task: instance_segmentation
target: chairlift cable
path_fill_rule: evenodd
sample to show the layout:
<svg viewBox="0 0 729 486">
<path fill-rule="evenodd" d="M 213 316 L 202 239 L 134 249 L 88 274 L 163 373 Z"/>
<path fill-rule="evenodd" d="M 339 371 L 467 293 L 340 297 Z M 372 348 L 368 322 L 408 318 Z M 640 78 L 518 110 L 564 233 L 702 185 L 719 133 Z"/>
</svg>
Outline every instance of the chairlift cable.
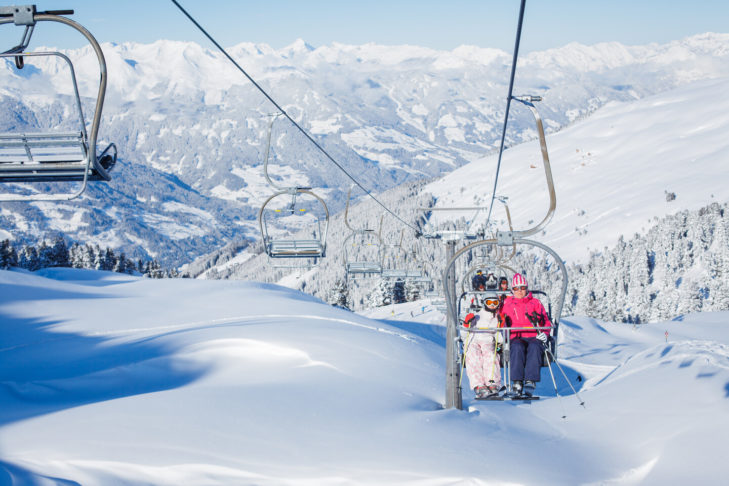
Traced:
<svg viewBox="0 0 729 486">
<path fill-rule="evenodd" d="M 497 186 L 504 148 L 508 119 L 512 97 L 516 66 L 517 62 L 525 7 L 526 0 L 521 0 L 516 36 L 515 45 L 513 56 L 506 107 L 498 158 L 495 178 L 491 201 L 485 227 L 488 227 L 496 195 Z"/>
<path fill-rule="evenodd" d="M 285 117 L 328 159 L 338 168 L 356 185 L 361 189 L 380 206 L 404 225 L 415 231 L 419 236 L 420 232 L 415 226 L 408 223 L 375 197 L 370 190 L 366 188 L 356 179 L 339 163 L 303 128 L 252 78 L 227 52 L 176 0 L 171 0 L 179 9 L 224 55 L 276 108 Z"/>
</svg>

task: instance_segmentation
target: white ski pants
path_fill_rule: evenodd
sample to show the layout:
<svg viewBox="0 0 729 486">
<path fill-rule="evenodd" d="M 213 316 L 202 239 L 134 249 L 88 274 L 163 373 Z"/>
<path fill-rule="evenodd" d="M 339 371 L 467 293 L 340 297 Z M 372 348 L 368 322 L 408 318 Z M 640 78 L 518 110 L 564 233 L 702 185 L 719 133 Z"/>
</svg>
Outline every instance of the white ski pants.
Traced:
<svg viewBox="0 0 729 486">
<path fill-rule="evenodd" d="M 493 339 L 486 339 L 472 338 L 466 349 L 465 358 L 466 369 L 471 388 L 494 385 L 500 387 L 502 386 L 501 372 L 498 355 L 495 351 L 495 345 Z"/>
</svg>

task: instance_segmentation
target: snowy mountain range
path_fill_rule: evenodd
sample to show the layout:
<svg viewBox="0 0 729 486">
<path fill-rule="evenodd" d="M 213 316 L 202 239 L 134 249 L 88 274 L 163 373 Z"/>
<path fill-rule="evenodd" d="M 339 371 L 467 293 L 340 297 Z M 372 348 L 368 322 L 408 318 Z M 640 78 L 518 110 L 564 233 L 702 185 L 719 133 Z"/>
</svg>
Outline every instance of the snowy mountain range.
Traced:
<svg viewBox="0 0 729 486">
<path fill-rule="evenodd" d="M 255 217 L 262 201 L 273 192 L 263 177 L 262 162 L 272 105 L 218 53 L 193 43 L 159 41 L 152 44 L 104 44 L 110 79 L 100 138 L 118 144 L 121 158 L 111 183 L 93 187 L 81 200 L 63 203 L 2 204 L 0 237 L 23 242 L 59 232 L 74 240 L 118 248 L 131 257 L 152 257 L 171 265 L 180 265 L 232 242 L 259 238 Z M 245 43 L 230 48 L 231 55 L 358 180 L 373 191 L 383 191 L 408 181 L 441 176 L 465 165 L 478 167 L 497 146 L 501 128 L 511 56 L 499 50 L 463 46 L 448 52 L 411 46 L 335 45 L 313 48 L 301 40 L 282 50 Z M 576 44 L 522 56 L 517 71 L 515 92 L 544 96 L 540 109 L 548 131 L 554 132 L 572 125 L 605 106 L 602 117 L 634 109 L 633 102 L 682 87 L 704 86 L 706 90 L 720 89 L 729 73 L 729 34 L 705 34 L 662 45 L 632 46 L 610 43 L 587 46 Z M 0 132 L 25 131 L 68 126 L 68 75 L 54 62 L 29 63 L 23 72 L 6 62 L 0 66 Z M 342 209 L 350 181 L 282 119 L 273 126 L 271 175 L 282 185 L 310 185 L 325 197 L 332 213 Z M 590 144 L 584 139 L 550 147 L 556 164 L 571 150 L 572 175 L 606 159 L 589 146 L 602 139 L 626 146 L 597 119 L 570 128 L 589 127 Z M 67 52 L 75 62 L 87 114 L 98 75 L 89 48 Z M 513 110 L 506 144 L 513 146 L 536 137 L 528 111 Z M 549 233 L 563 239 L 565 226 L 574 230 L 576 218 L 595 215 L 579 205 L 567 209 L 577 213 L 558 217 L 562 229 Z M 680 172 L 668 171 L 654 190 L 664 191 L 682 180 Z M 632 232 L 642 219 L 667 214 L 648 205 L 626 230 Z M 456 184 L 448 179 L 429 188 L 440 199 Z M 607 241 L 588 231 L 584 247 L 599 248 Z M 564 190 L 570 179 L 561 177 L 562 194 L 579 192 Z M 650 163 L 671 162 L 670 158 L 656 156 Z M 721 116 L 705 127 L 722 126 Z M 577 250 L 570 258 L 586 254 Z M 525 144 L 518 150 L 534 149 Z"/>
</svg>

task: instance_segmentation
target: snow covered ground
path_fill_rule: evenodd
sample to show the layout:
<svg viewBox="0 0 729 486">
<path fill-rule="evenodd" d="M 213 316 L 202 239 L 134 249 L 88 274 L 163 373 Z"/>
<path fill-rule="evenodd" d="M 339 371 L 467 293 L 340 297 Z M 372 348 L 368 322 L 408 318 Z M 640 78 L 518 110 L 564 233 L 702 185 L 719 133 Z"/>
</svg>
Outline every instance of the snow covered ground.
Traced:
<svg viewBox="0 0 729 486">
<path fill-rule="evenodd" d="M 49 269 L 34 273 L 0 270 L 0 484 L 310 485 L 375 484 L 452 485 L 528 484 L 553 485 L 592 484 L 720 484 L 727 475 L 723 460 L 729 427 L 729 312 L 684 316 L 669 322 L 636 326 L 576 318 L 564 319 L 559 353 L 564 370 L 586 404 L 583 409 L 562 376 L 558 376 L 559 399 L 545 371 L 537 391 L 544 399 L 534 403 L 475 402 L 464 378 L 464 410 L 444 409 L 445 370 L 443 317 L 426 301 L 379 308 L 364 316 L 333 308 L 307 295 L 274 285 L 235 281 L 151 280 L 89 270 Z"/>
</svg>

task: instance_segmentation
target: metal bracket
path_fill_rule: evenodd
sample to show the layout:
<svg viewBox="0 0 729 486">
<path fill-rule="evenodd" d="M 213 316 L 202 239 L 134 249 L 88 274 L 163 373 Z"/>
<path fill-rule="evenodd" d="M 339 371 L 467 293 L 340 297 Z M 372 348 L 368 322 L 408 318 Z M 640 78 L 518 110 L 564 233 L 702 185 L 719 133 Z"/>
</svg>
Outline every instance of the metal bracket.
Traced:
<svg viewBox="0 0 729 486">
<path fill-rule="evenodd" d="M 521 95 L 517 96 L 512 96 L 512 99 L 525 103 L 530 103 L 543 101 L 541 96 L 531 95 Z"/>
<path fill-rule="evenodd" d="M 23 6 L 18 6 L 0 7 L 0 16 L 5 17 L 13 16 L 14 25 L 22 25 L 31 26 L 35 25 L 35 21 L 34 17 L 36 13 L 36 5 L 25 5 Z"/>
<path fill-rule="evenodd" d="M 511 231 L 499 231 L 496 236 L 497 238 L 497 246 L 512 246 L 514 243 L 514 233 Z"/>
</svg>

